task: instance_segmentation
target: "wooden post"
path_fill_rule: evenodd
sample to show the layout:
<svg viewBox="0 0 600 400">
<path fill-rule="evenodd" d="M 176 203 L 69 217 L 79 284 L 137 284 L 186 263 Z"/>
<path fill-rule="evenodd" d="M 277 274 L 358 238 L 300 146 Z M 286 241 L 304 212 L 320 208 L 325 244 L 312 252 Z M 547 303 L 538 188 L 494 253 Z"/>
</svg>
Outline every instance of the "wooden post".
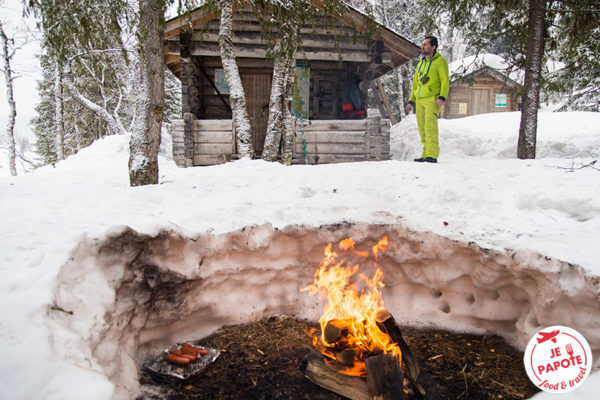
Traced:
<svg viewBox="0 0 600 400">
<path fill-rule="evenodd" d="M 397 121 L 392 111 L 388 96 L 385 92 L 383 85 L 380 78 L 377 78 L 376 81 L 381 97 L 383 100 L 385 107 L 387 111 L 387 114 L 392 124 L 393 125 L 397 124 Z"/>
<path fill-rule="evenodd" d="M 180 43 L 181 77 L 182 112 L 182 114 L 191 113 L 198 118 L 201 105 L 201 88 L 199 72 L 192 55 L 193 37 L 191 32 L 182 32 L 180 35 Z"/>
<path fill-rule="evenodd" d="M 380 125 L 381 117 L 377 116 L 369 116 L 368 119 L 368 136 L 369 156 L 369 160 L 375 161 L 379 161 L 382 159 L 381 154 L 381 138 Z"/>
<path fill-rule="evenodd" d="M 193 166 L 194 148 L 194 118 L 193 114 L 189 113 L 184 113 L 184 154 L 185 166 L 189 167 Z"/>
<path fill-rule="evenodd" d="M 371 83 L 371 88 L 373 95 L 375 99 L 380 112 L 380 115 L 384 118 L 385 118 L 387 114 L 378 89 L 376 84 L 373 80 Z"/>
</svg>

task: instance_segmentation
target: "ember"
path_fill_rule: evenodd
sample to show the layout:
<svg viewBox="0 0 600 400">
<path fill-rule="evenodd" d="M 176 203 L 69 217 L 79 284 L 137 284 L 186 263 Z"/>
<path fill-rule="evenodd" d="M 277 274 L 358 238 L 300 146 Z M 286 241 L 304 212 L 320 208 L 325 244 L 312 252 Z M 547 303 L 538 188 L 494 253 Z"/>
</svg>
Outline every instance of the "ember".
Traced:
<svg viewBox="0 0 600 400">
<path fill-rule="evenodd" d="M 319 294 L 327 301 L 320 319 L 321 334 L 315 331 L 311 332 L 314 346 L 324 355 L 332 360 L 336 360 L 345 367 L 339 372 L 354 376 L 366 376 L 365 362 L 368 355 L 379 353 L 397 355 L 398 362 L 402 364 L 402 352 L 399 345 L 391 340 L 387 332 L 381 331 L 377 316 L 386 311 L 380 291 L 384 286 L 382 281 L 383 275 L 377 264 L 378 257 L 389 247 L 388 237 L 384 237 L 368 251 L 358 251 L 353 240 L 348 238 L 340 242 L 338 247 L 347 257 L 339 257 L 337 252 L 333 251 L 331 242 L 325 249 L 324 256 L 314 277 L 314 283 L 302 289 L 312 296 Z M 375 271 L 371 279 L 359 272 L 360 266 L 372 260 Z M 360 263 L 352 265 L 346 260 L 358 257 Z"/>
</svg>

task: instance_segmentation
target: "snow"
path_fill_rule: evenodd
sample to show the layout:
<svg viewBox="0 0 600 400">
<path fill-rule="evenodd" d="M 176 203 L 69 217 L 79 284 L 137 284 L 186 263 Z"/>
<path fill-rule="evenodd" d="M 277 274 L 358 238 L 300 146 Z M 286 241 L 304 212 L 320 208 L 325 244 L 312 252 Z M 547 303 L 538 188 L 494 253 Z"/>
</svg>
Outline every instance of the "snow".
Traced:
<svg viewBox="0 0 600 400">
<path fill-rule="evenodd" d="M 139 389 L 135 374 L 146 356 L 173 342 L 201 338 L 225 324 L 244 322 L 267 315 L 287 314 L 310 319 L 318 318 L 320 302 L 297 289 L 310 283 L 326 243 L 350 236 L 358 243 L 368 243 L 387 233 L 399 247 L 382 260 L 385 304 L 398 320 L 416 326 L 434 326 L 461 331 L 499 333 L 521 350 L 534 332 L 549 325 L 568 325 L 584 335 L 593 349 L 597 372 L 600 349 L 600 248 L 597 244 L 600 230 L 600 171 L 590 163 L 600 156 L 600 113 L 539 113 L 537 160 L 515 160 L 519 113 L 500 113 L 440 121 L 440 157 L 438 165 L 411 162 L 421 153 L 414 115 L 392 128 L 392 161 L 287 167 L 280 164 L 246 159 L 213 167 L 177 168 L 171 159 L 160 157 L 160 184 L 131 188 L 128 175 L 129 136 L 106 137 L 62 162 L 16 177 L 0 176 L 0 219 L 4 224 L 0 244 L 0 360 L 0 397 L 14 399 L 91 399 L 134 398 Z M 594 399 L 600 387 L 600 373 L 594 372 L 579 390 L 565 395 L 535 395 L 535 399 Z M 159 292 L 166 281 L 174 288 L 170 293 Z"/>
<path fill-rule="evenodd" d="M 510 69 L 510 66 L 502 56 L 490 53 L 480 53 L 482 54 L 473 55 L 454 61 L 449 64 L 449 70 L 450 80 L 453 80 L 461 76 L 465 76 L 477 71 L 484 67 L 488 67 L 496 70 L 504 74 L 508 71 L 509 78 L 523 85 L 524 75 L 522 71 L 515 69 Z"/>
</svg>

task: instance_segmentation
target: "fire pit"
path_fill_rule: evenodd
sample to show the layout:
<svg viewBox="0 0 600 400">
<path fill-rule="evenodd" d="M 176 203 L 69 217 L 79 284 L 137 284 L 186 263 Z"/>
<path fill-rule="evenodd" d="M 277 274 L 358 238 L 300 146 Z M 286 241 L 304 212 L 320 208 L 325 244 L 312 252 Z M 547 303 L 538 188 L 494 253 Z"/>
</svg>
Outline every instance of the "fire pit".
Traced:
<svg viewBox="0 0 600 400">
<path fill-rule="evenodd" d="M 558 325 L 577 310 L 586 310 L 587 315 L 600 315 L 598 280 L 579 267 L 524 250 L 483 249 L 476 244 L 447 239 L 431 233 L 414 232 L 401 225 L 347 224 L 314 227 L 298 226 L 275 228 L 267 224 L 224 233 L 207 232 L 190 237 L 176 231 L 161 231 L 153 235 L 141 234 L 128 228 L 116 228 L 99 238 L 84 238 L 58 274 L 55 296 L 48 311 L 48 321 L 73 334 L 53 338 L 56 355 L 67 362 L 95 370 L 115 385 L 115 397 L 134 399 L 146 384 L 175 398 L 236 398 L 336 398 L 340 396 L 316 385 L 304 377 L 309 353 L 315 349 L 305 328 L 324 329 L 307 321 L 317 321 L 322 315 L 322 306 L 317 297 L 297 290 L 312 282 L 326 245 L 352 236 L 359 251 L 369 251 L 385 235 L 393 245 L 375 261 L 385 276 L 385 307 L 401 326 L 403 338 L 415 355 L 422 374 L 431 374 L 442 398 L 480 399 L 487 398 L 526 398 L 535 391 L 524 372 L 521 352 L 531 336 L 543 326 Z M 163 379 L 141 372 L 143 363 L 173 344 L 198 339 L 201 346 L 222 349 L 220 357 L 199 375 L 185 379 Z M 589 339 L 595 362 L 600 349 L 595 326 L 576 318 L 566 322 Z M 405 378 L 410 377 L 406 352 L 402 348 L 398 363 Z M 377 270 L 372 261 L 360 272 L 371 280 Z M 365 258 L 350 251 L 349 266 Z M 265 316 L 290 315 L 294 317 L 272 321 Z M 478 336 L 447 332 L 443 330 L 474 333 Z M 89 287 L 94 287 L 98 296 L 89 296 Z M 286 328 L 288 321 L 298 329 Z"/>
<path fill-rule="evenodd" d="M 395 399 L 416 398 L 437 398 L 436 393 L 428 393 L 418 381 L 420 373 L 418 362 L 404 339 L 392 315 L 386 311 L 381 293 L 383 286 L 383 274 L 377 263 L 379 255 L 387 250 L 388 246 L 394 246 L 385 235 L 380 241 L 369 249 L 357 249 L 353 240 L 348 238 L 341 241 L 336 250 L 332 250 L 332 243 L 327 244 L 319 269 L 314 274 L 314 283 L 302 289 L 312 295 L 318 294 L 327 301 L 319 322 L 322 330 L 311 332 L 313 345 L 325 357 L 310 356 L 306 373 L 307 378 L 319 385 L 354 400 L 377 398 Z M 373 270 L 371 279 L 360 270 L 369 268 Z"/>
<path fill-rule="evenodd" d="M 138 400 L 155 399 L 192 399 L 196 400 L 215 399 L 279 399 L 341 400 L 345 397 L 315 384 L 305 377 L 313 354 L 322 359 L 321 353 L 313 351 L 312 340 L 307 334 L 316 325 L 291 317 L 282 316 L 261 319 L 253 322 L 225 327 L 198 342 L 203 346 L 222 349 L 221 356 L 202 373 L 185 380 L 163 377 L 143 372 L 139 377 L 144 393 Z M 537 391 L 527 377 L 523 365 L 523 354 L 509 345 L 501 337 L 459 334 L 443 331 L 402 327 L 405 340 L 415 352 L 423 374 L 429 374 L 436 383 L 427 393 L 437 392 L 439 398 L 468 400 L 527 399 Z M 341 377 L 356 379 L 360 378 L 337 374 Z"/>
</svg>

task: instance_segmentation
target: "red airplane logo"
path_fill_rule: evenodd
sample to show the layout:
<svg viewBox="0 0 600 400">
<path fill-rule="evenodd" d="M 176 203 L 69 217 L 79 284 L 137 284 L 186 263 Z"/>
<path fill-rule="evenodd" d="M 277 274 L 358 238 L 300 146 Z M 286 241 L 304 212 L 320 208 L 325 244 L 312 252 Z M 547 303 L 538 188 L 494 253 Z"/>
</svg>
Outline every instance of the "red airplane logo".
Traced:
<svg viewBox="0 0 600 400">
<path fill-rule="evenodd" d="M 540 332 L 538 333 L 542 336 L 537 338 L 538 344 L 540 344 L 549 340 L 552 340 L 553 343 L 556 343 L 556 337 L 560 332 L 559 330 L 555 330 L 549 333 L 544 332 Z"/>
</svg>

